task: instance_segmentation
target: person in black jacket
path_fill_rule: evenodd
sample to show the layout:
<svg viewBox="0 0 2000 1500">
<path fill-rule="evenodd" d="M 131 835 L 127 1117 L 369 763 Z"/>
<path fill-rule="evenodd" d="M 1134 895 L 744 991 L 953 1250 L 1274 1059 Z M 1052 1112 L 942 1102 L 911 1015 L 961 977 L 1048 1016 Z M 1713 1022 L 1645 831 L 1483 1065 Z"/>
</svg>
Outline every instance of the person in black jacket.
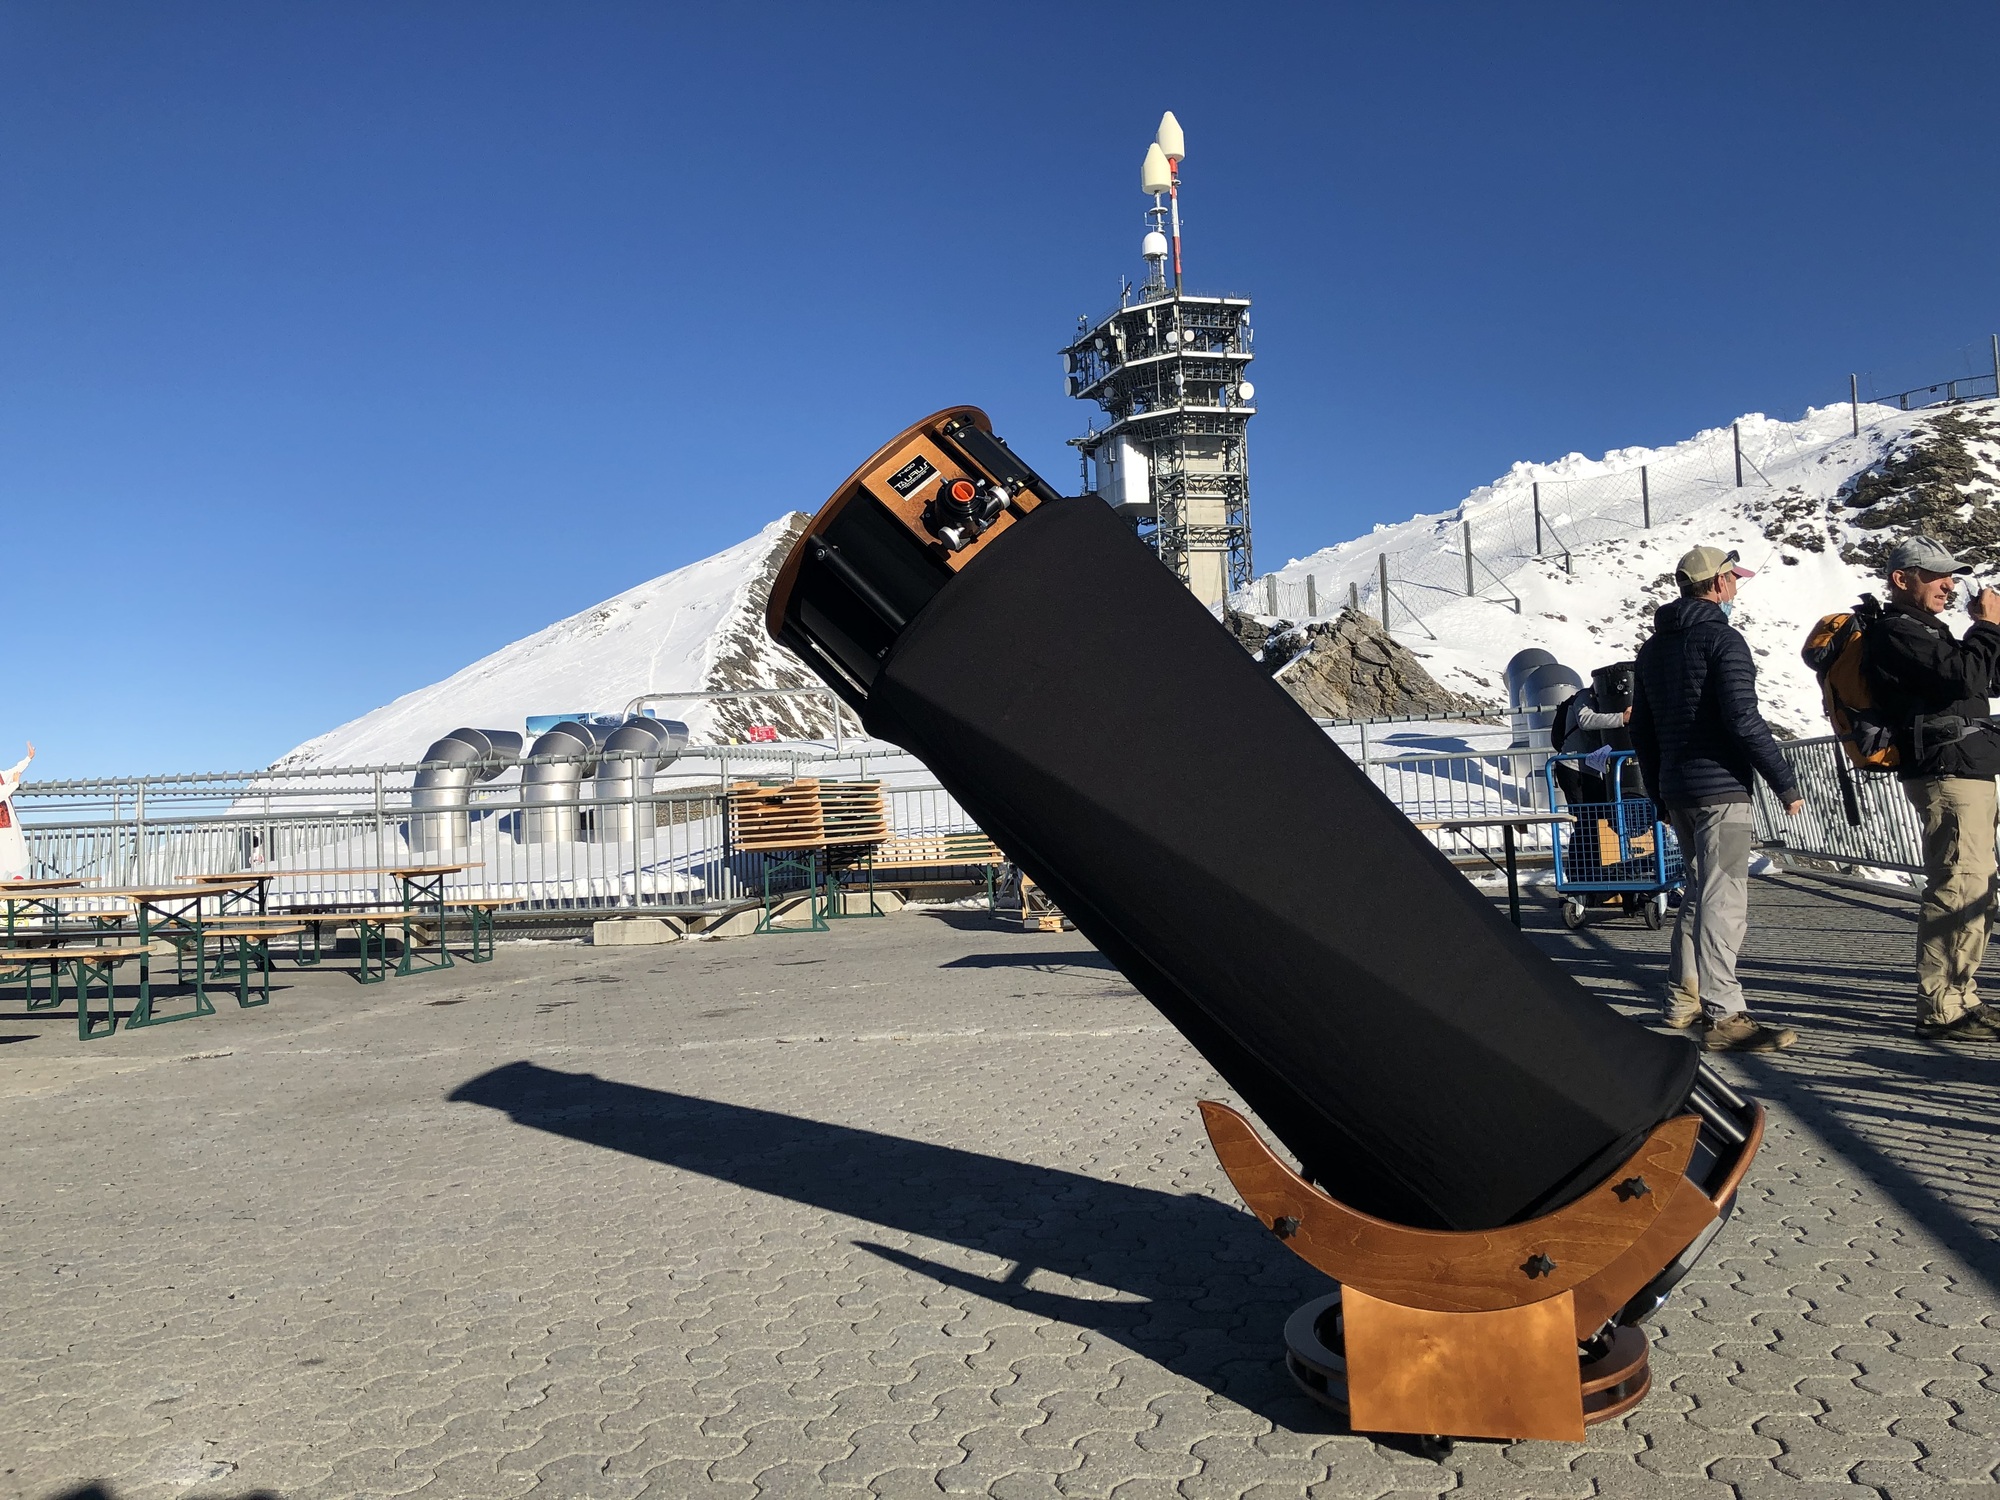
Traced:
<svg viewBox="0 0 2000 1500">
<path fill-rule="evenodd" d="M 1654 634 L 1637 653 L 1633 713 L 1628 727 L 1647 787 L 1667 813 L 1680 845 L 1688 879 L 1675 926 L 1669 970 L 1670 1022 L 1681 1028 L 1703 1025 L 1708 1050 L 1769 1051 L 1792 1046 L 1797 1033 L 1751 1019 L 1735 967 L 1747 926 L 1748 868 L 1753 838 L 1751 778 L 1760 774 L 1790 815 L 1804 807 L 1794 780 L 1757 705 L 1754 664 L 1748 645 L 1727 620 L 1741 579 L 1754 575 L 1737 566 L 1738 554 L 1703 545 L 1683 555 L 1676 570 L 1681 597 L 1657 609 Z"/>
<path fill-rule="evenodd" d="M 1996 777 L 2000 772 L 2000 735 L 1988 721 L 1988 698 L 2000 677 L 2000 594 L 1982 589 L 1968 605 L 1974 622 L 1961 641 L 1940 618 L 1954 601 L 1957 577 L 1971 570 L 1933 538 L 1909 537 L 1892 550 L 1886 575 L 1891 600 L 1863 637 L 1863 672 L 1877 705 L 1895 725 L 1899 776 L 1922 825 L 1927 884 L 1917 924 L 1918 1037 L 1945 1040 L 1990 1040 L 2000 1035 L 2000 1014 L 1979 1001 L 1975 976 L 1984 956 L 1994 904 Z"/>
</svg>

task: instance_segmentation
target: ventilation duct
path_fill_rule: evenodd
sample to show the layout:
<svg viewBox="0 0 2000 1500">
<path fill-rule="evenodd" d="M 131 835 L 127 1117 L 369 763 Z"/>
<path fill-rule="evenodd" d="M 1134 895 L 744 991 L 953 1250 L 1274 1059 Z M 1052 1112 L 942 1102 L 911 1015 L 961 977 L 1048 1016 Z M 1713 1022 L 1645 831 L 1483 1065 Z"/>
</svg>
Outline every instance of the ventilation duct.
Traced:
<svg viewBox="0 0 2000 1500">
<path fill-rule="evenodd" d="M 592 788 L 593 811 L 592 838 L 601 842 L 625 842 L 637 836 L 650 836 L 656 821 L 649 803 L 642 812 L 639 804 L 653 794 L 656 773 L 676 758 L 688 742 L 689 732 L 684 722 L 635 716 L 607 730 L 601 744 L 602 759 L 597 765 Z"/>
<path fill-rule="evenodd" d="M 469 787 L 475 782 L 491 781 L 509 767 L 520 754 L 524 736 L 513 731 L 458 728 L 428 747 L 413 785 L 410 842 L 412 849 L 429 853 L 464 849 L 469 841 Z"/>
<path fill-rule="evenodd" d="M 600 736 L 611 732 L 576 720 L 565 720 L 542 733 L 534 742 L 529 757 L 532 762 L 543 757 L 585 757 L 556 764 L 529 764 L 523 767 L 521 790 L 522 809 L 516 816 L 515 841 L 534 843 L 574 841 L 580 837 L 580 785 L 585 776 L 595 770 Z"/>
</svg>

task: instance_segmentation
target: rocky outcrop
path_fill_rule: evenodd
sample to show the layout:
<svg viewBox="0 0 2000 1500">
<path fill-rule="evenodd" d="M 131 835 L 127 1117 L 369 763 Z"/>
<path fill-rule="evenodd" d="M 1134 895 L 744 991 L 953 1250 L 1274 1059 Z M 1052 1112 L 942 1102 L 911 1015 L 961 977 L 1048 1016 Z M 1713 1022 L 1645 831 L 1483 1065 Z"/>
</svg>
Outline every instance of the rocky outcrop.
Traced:
<svg viewBox="0 0 2000 1500">
<path fill-rule="evenodd" d="M 1349 609 L 1328 620 L 1281 622 L 1269 627 L 1251 617 L 1227 611 L 1223 623 L 1259 659 L 1291 696 L 1317 718 L 1360 719 L 1422 714 L 1455 719 L 1490 717 L 1496 710 L 1492 705 L 1441 688 L 1409 650 L 1394 640 L 1371 616 Z"/>
<path fill-rule="evenodd" d="M 823 688 L 822 680 L 769 635 L 764 614 L 781 567 L 811 518 L 795 511 L 770 533 L 770 546 L 714 634 L 700 687 L 711 690 L 774 688 Z M 717 700 L 704 739 L 720 744 L 749 739 L 753 727 L 770 727 L 783 739 L 827 739 L 833 736 L 832 706 L 825 698 Z M 845 716 L 849 734 L 856 730 L 852 714 Z"/>
<path fill-rule="evenodd" d="M 1934 537 L 1957 555 L 1989 572 L 2000 567 L 2000 424 L 1995 424 L 1995 402 L 1980 402 L 1949 410 L 1919 422 L 1908 438 L 1879 463 L 1857 475 L 1839 494 L 1849 522 L 1859 533 L 1841 550 L 1844 561 L 1879 572 L 1894 542 L 1914 533 Z"/>
</svg>

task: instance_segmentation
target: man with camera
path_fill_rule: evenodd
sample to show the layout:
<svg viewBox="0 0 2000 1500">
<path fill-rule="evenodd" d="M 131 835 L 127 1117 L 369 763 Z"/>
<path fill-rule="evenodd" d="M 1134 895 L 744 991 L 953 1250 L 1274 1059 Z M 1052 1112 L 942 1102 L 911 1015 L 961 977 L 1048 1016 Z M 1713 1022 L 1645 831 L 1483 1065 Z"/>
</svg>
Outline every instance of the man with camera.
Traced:
<svg viewBox="0 0 2000 1500">
<path fill-rule="evenodd" d="M 1982 587 L 1967 606 L 1974 623 L 1960 640 L 1941 618 L 1955 601 L 1958 577 L 1972 570 L 1935 539 L 1917 535 L 1897 544 L 1889 558 L 1886 579 L 1890 600 L 1863 639 L 1864 672 L 1877 706 L 1895 726 L 1899 777 L 1922 825 L 1927 885 L 1918 918 L 1917 971 L 1919 1002 L 1916 1036 L 1933 1040 L 1972 1041 L 2000 1038 L 2000 1014 L 1979 1001 L 1975 977 L 1986 951 L 1995 887 L 1996 774 L 2000 774 L 2000 734 L 1989 719 L 1989 699 L 2000 676 L 2000 593 Z"/>
</svg>

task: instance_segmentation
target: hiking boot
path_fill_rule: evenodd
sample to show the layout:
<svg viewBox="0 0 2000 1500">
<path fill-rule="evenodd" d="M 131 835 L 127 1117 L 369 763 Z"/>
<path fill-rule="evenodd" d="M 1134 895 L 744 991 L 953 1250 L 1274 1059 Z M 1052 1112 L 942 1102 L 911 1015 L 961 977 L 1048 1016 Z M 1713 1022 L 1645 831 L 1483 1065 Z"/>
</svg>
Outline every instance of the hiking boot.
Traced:
<svg viewBox="0 0 2000 1500">
<path fill-rule="evenodd" d="M 1984 1004 L 1974 1006 L 1950 1021 L 1920 1020 L 1913 1031 L 1919 1039 L 1943 1041 L 1992 1041 L 2000 1039 L 2000 1014 Z"/>
<path fill-rule="evenodd" d="M 1752 1052 L 1770 1052 L 1790 1048 L 1798 1038 L 1796 1032 L 1788 1028 L 1766 1026 L 1756 1021 L 1744 1011 L 1720 1017 L 1711 1023 L 1703 1040 L 1704 1048 L 1713 1051 Z"/>
<path fill-rule="evenodd" d="M 1686 1030 L 1693 1028 L 1707 1028 L 1708 1019 L 1698 998 L 1676 992 L 1671 995 L 1667 1018 L 1668 1024 L 1675 1029 Z"/>
</svg>

